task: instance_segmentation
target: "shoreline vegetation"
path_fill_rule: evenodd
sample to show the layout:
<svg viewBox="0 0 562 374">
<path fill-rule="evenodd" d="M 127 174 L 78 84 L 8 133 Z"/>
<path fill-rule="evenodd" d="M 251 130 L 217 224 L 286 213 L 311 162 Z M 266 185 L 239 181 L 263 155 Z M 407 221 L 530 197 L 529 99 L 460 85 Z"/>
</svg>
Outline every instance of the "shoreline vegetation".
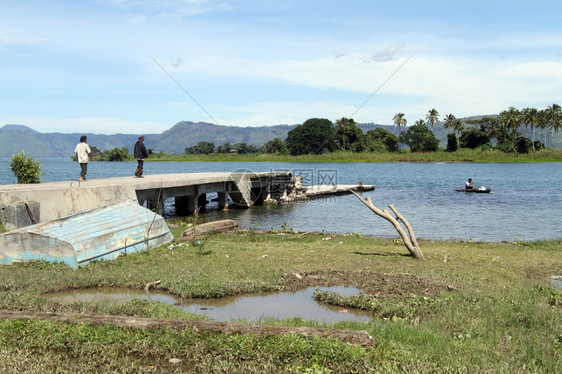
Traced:
<svg viewBox="0 0 562 374">
<path fill-rule="evenodd" d="M 313 163 L 336 162 L 480 162 L 484 163 L 503 162 L 507 163 L 522 162 L 562 162 L 562 149 L 547 148 L 526 154 L 508 153 L 493 149 L 483 150 L 461 149 L 454 152 L 439 151 L 435 152 L 411 152 L 405 149 L 399 152 L 373 153 L 358 153 L 347 151 L 341 151 L 317 155 L 311 154 L 294 156 L 275 153 L 271 154 L 231 154 L 217 153 L 207 155 L 152 153 L 146 161 L 177 161 L 200 162 L 302 162 Z M 132 156 L 127 159 L 133 161 Z"/>
<path fill-rule="evenodd" d="M 404 373 L 492 372 L 497 373 L 553 373 L 562 371 L 562 290 L 553 286 L 552 277 L 562 275 L 562 240 L 527 242 L 514 241 L 493 243 L 419 240 L 426 259 L 417 260 L 407 255 L 400 240 L 367 237 L 357 234 L 327 236 L 322 233 L 299 233 L 284 227 L 266 232 L 238 230 L 228 234 L 215 234 L 188 241 L 175 240 L 169 244 L 140 253 L 128 254 L 112 261 L 95 262 L 74 270 L 64 265 L 41 262 L 18 263 L 0 268 L 0 310 L 49 313 L 50 319 L 0 319 L 0 372 L 173 373 Z M 265 317 L 257 323 L 266 326 L 285 326 L 365 331 L 373 337 L 372 344 L 364 346 L 322 336 L 280 335 L 266 333 L 254 334 L 230 334 L 193 328 L 173 329 L 165 326 L 140 329 L 109 324 L 65 323 L 55 321 L 57 314 L 107 315 L 158 319 L 164 321 L 203 319 L 170 305 L 137 299 L 121 304 L 100 304 L 76 301 L 69 304 L 59 304 L 46 296 L 52 292 L 82 288 L 125 287 L 142 290 L 150 283 L 155 290 L 184 298 L 208 298 L 279 291 L 293 291 L 310 287 L 344 285 L 358 287 L 363 293 L 349 297 L 319 292 L 314 296 L 321 302 L 345 308 L 361 308 L 372 314 L 372 322 L 342 322 L 331 324 L 294 318 L 279 320 Z M 169 225 L 175 238 L 198 220 L 192 218 L 170 220 Z"/>
</svg>

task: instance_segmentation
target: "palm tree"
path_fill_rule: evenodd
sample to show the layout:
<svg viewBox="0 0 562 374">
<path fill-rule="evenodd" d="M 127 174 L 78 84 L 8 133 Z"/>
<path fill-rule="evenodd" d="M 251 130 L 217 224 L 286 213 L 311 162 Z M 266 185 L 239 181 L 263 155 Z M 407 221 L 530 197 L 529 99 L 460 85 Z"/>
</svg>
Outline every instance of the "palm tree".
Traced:
<svg viewBox="0 0 562 374">
<path fill-rule="evenodd" d="M 460 119 L 455 119 L 453 123 L 453 128 L 456 132 L 457 131 L 459 137 L 460 137 L 460 133 L 465 127 L 465 123 Z"/>
<path fill-rule="evenodd" d="M 426 122 L 422 119 L 420 119 L 416 121 L 415 124 L 417 126 L 426 126 Z"/>
<path fill-rule="evenodd" d="M 485 117 L 480 120 L 480 124 L 481 128 L 486 134 L 490 139 L 496 139 L 497 144 L 497 140 L 501 133 L 500 128 L 500 122 L 498 118 L 494 117 Z"/>
<path fill-rule="evenodd" d="M 336 126 L 338 130 L 338 132 L 342 132 L 342 141 L 344 151 L 346 149 L 345 144 L 346 130 L 348 129 L 349 125 L 350 119 L 346 118 L 347 117 L 343 117 L 340 119 L 336 120 Z"/>
<path fill-rule="evenodd" d="M 531 126 L 532 149 L 535 150 L 535 146 L 534 145 L 535 139 L 534 130 L 537 125 L 539 121 L 539 115 L 540 115 L 539 111 L 535 108 L 524 108 L 522 112 L 522 120 L 527 128 L 527 126 Z"/>
<path fill-rule="evenodd" d="M 539 142 L 540 140 L 545 147 L 546 145 L 546 135 L 545 130 L 548 126 L 548 116 L 547 109 L 542 109 L 544 110 L 539 110 L 538 115 L 538 120 L 536 126 L 539 130 Z M 544 142 L 543 139 L 543 134 L 544 136 Z"/>
<path fill-rule="evenodd" d="M 506 111 L 502 111 L 500 114 L 500 119 L 502 126 L 505 130 L 511 131 L 513 139 L 515 140 L 517 133 L 517 131 L 521 124 L 521 112 L 513 106 Z"/>
<path fill-rule="evenodd" d="M 456 120 L 456 118 L 453 114 L 449 114 L 445 116 L 443 125 L 445 129 L 450 129 L 450 128 L 454 129 L 454 124 Z"/>
<path fill-rule="evenodd" d="M 438 122 L 439 118 L 439 114 L 437 110 L 434 108 L 430 110 L 426 116 L 426 120 L 427 122 L 431 127 L 433 129 L 434 124 Z"/>
<path fill-rule="evenodd" d="M 552 135 L 551 146 L 554 146 L 554 142 L 555 132 L 559 131 L 562 124 L 562 109 L 560 105 L 556 104 L 552 104 L 552 105 L 547 107 L 546 111 L 547 125 L 552 131 Z M 546 145 L 546 135 L 545 137 L 545 147 Z"/>
<path fill-rule="evenodd" d="M 394 123 L 397 127 L 399 131 L 399 135 L 400 133 L 400 127 L 403 126 L 405 127 L 407 123 L 407 121 L 404 113 L 398 113 L 393 117 L 393 121 Z"/>
</svg>

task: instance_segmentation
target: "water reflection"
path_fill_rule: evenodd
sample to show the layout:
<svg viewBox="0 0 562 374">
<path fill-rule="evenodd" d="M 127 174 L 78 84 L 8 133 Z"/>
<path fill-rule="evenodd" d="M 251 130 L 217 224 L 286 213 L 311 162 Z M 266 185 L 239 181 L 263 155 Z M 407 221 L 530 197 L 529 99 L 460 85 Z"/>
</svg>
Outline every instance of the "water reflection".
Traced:
<svg viewBox="0 0 562 374">
<path fill-rule="evenodd" d="M 552 283 L 554 287 L 554 288 L 561 289 L 562 289 L 562 276 L 552 276 Z"/>
<path fill-rule="evenodd" d="M 225 297 L 213 299 L 197 299 L 183 300 L 165 293 L 140 291 L 124 288 L 92 288 L 59 292 L 49 295 L 52 300 L 66 304 L 77 302 L 108 303 L 124 303 L 136 298 L 160 302 L 177 307 L 182 310 L 193 314 L 204 315 L 214 321 L 229 321 L 246 320 L 256 322 L 268 318 L 284 319 L 295 317 L 299 317 L 303 319 L 329 323 L 344 321 L 367 322 L 371 320 L 368 312 L 318 303 L 312 298 L 316 287 L 292 293 L 288 292 L 258 295 Z M 334 292 L 343 296 L 350 296 L 360 292 L 360 290 L 352 287 L 340 286 L 336 287 L 318 287 L 321 291 Z"/>
</svg>

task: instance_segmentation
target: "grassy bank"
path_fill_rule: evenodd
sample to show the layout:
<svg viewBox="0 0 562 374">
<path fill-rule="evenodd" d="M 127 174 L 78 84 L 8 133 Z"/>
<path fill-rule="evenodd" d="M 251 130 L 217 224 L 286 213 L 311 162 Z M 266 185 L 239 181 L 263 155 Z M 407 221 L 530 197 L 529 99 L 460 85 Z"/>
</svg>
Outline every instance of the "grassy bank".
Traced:
<svg viewBox="0 0 562 374">
<path fill-rule="evenodd" d="M 170 154 L 157 153 L 150 156 L 149 161 L 196 161 L 219 162 L 562 162 L 562 149 L 545 149 L 527 154 L 506 153 L 495 150 L 482 150 L 462 149 L 455 152 L 447 152 L 443 151 L 423 153 L 411 153 L 405 150 L 397 153 L 364 153 L 338 152 L 318 155 L 286 156 L 275 154 L 218 154 L 204 155 Z"/>
<path fill-rule="evenodd" d="M 143 289 L 147 283 L 160 280 L 157 289 L 182 297 L 213 297 L 274 290 L 293 290 L 316 286 L 346 284 L 360 288 L 365 294 L 353 297 L 319 293 L 318 297 L 325 301 L 347 307 L 357 306 L 370 311 L 374 321 L 367 323 L 344 322 L 331 325 L 297 319 L 264 322 L 270 324 L 367 330 L 376 341 L 371 347 L 356 346 L 325 338 L 306 338 L 299 336 L 232 335 L 163 329 L 137 330 L 110 326 L 66 325 L 44 321 L 0 321 L 0 372 L 92 372 L 288 373 L 441 372 L 552 373 L 562 371 L 562 292 L 551 287 L 550 277 L 562 273 L 562 241 L 493 243 L 422 241 L 421 246 L 426 259 L 420 261 L 404 255 L 406 250 L 398 240 L 368 238 L 355 235 L 337 236 L 330 240 L 321 234 L 265 233 L 241 231 L 235 234 L 211 236 L 198 242 L 178 242 L 142 253 L 124 256 L 114 261 L 93 263 L 75 270 L 62 265 L 37 262 L 2 266 L 0 274 L 0 309 L 123 315 L 165 318 L 196 318 L 174 307 L 148 301 L 135 300 L 121 305 L 101 305 L 81 302 L 65 305 L 51 301 L 43 294 L 66 289 L 93 287 L 124 287 Z M 180 358 L 180 365 L 168 364 L 169 358 Z M 171 228 L 176 236 L 184 229 L 179 225 Z"/>
</svg>

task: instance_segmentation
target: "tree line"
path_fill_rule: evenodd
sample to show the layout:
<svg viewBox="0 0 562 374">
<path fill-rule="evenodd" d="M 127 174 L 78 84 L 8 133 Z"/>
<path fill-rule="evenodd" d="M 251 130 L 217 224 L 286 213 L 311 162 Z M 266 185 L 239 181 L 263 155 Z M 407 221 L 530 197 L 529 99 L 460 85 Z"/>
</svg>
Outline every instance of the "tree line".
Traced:
<svg viewBox="0 0 562 374">
<path fill-rule="evenodd" d="M 546 147 L 549 132 L 551 134 L 550 147 L 554 146 L 555 135 L 560 130 L 562 123 L 562 113 L 560 105 L 552 104 L 545 109 L 527 108 L 520 110 L 512 107 L 493 116 L 486 116 L 476 119 L 464 120 L 456 117 L 452 114 L 446 114 L 440 122 L 439 112 L 434 108 L 428 111 L 425 119 L 419 119 L 411 126 L 407 127 L 407 120 L 404 113 L 397 113 L 392 120 L 398 131 L 398 136 L 382 128 L 370 130 L 365 133 L 352 118 L 342 117 L 334 122 L 323 118 L 312 118 L 288 132 L 286 140 L 276 138 L 258 147 L 242 143 L 231 145 L 227 143 L 217 147 L 212 142 L 200 142 L 193 146 L 184 149 L 189 154 L 234 153 L 272 153 L 297 155 L 329 153 L 338 151 L 363 152 L 400 152 L 402 144 L 412 152 L 434 152 L 439 150 L 439 141 L 433 132 L 435 124 L 440 124 L 450 132 L 447 136 L 446 151 L 453 152 L 460 148 L 492 148 L 507 152 L 525 153 Z M 531 130 L 531 138 L 522 136 L 522 126 Z"/>
<path fill-rule="evenodd" d="M 407 120 L 404 113 L 397 113 L 392 120 L 398 131 L 398 136 L 382 128 L 370 130 L 365 133 L 352 118 L 341 117 L 334 122 L 321 118 L 312 118 L 288 132 L 286 140 L 276 138 L 258 147 L 244 143 L 231 144 L 227 142 L 217 147 L 211 142 L 200 142 L 184 149 L 186 154 L 241 153 L 273 153 L 283 155 L 295 155 L 318 154 L 345 151 L 360 153 L 365 152 L 401 152 L 400 145 L 407 146 L 411 152 L 434 152 L 439 150 L 439 142 L 433 131 L 435 125 L 440 123 L 438 111 L 434 108 L 428 111 L 425 119 L 419 119 L 405 131 Z M 441 123 L 444 128 L 450 131 L 447 135 L 446 151 L 453 152 L 460 148 L 483 149 L 495 149 L 506 152 L 529 153 L 548 146 L 548 137 L 550 133 L 550 148 L 555 146 L 555 136 L 562 128 L 562 107 L 555 103 L 544 109 L 526 108 L 520 110 L 512 106 L 496 115 L 464 120 L 457 118 L 452 114 L 446 114 Z M 11 156 L 10 167 L 20 183 L 40 183 L 42 174 L 40 162 L 22 152 Z M 129 159 L 128 149 L 124 147 L 101 151 L 96 146 L 91 146 L 93 159 L 101 161 L 124 161 Z M 524 126 L 530 133 L 530 138 L 523 136 L 521 130 Z M 153 149 L 148 149 L 149 156 L 153 154 Z"/>
<path fill-rule="evenodd" d="M 428 111 L 424 119 L 419 119 L 411 126 L 407 126 L 408 122 L 404 113 L 396 113 L 392 120 L 398 131 L 398 136 L 383 128 L 378 128 L 364 132 L 352 118 L 341 117 L 334 122 L 323 118 L 311 118 L 288 132 L 286 139 L 275 138 L 259 146 L 243 143 L 231 144 L 227 142 L 218 146 L 211 142 L 202 141 L 185 148 L 185 154 L 203 155 L 227 153 L 250 154 L 265 153 L 269 154 L 292 155 L 320 154 L 341 151 L 360 153 L 367 152 L 379 153 L 388 152 L 400 152 L 404 148 L 409 148 L 410 152 L 434 152 L 439 150 L 439 140 L 435 137 L 434 128 L 438 124 L 448 131 L 445 151 L 453 152 L 460 148 L 473 148 L 495 149 L 505 152 L 525 153 L 546 147 L 550 134 L 550 147 L 554 146 L 555 134 L 559 133 L 562 123 L 562 111 L 560 105 L 553 104 L 544 109 L 526 108 L 520 110 L 512 106 L 496 115 L 466 120 L 457 118 L 452 114 L 446 114 L 440 122 L 440 113 L 434 108 Z M 94 146 L 91 146 L 94 159 L 104 161 L 126 161 L 129 156 L 127 147 L 101 151 Z M 521 131 L 523 127 L 530 129 L 530 138 L 523 136 Z M 148 149 L 149 154 L 153 153 L 152 149 Z"/>
</svg>

